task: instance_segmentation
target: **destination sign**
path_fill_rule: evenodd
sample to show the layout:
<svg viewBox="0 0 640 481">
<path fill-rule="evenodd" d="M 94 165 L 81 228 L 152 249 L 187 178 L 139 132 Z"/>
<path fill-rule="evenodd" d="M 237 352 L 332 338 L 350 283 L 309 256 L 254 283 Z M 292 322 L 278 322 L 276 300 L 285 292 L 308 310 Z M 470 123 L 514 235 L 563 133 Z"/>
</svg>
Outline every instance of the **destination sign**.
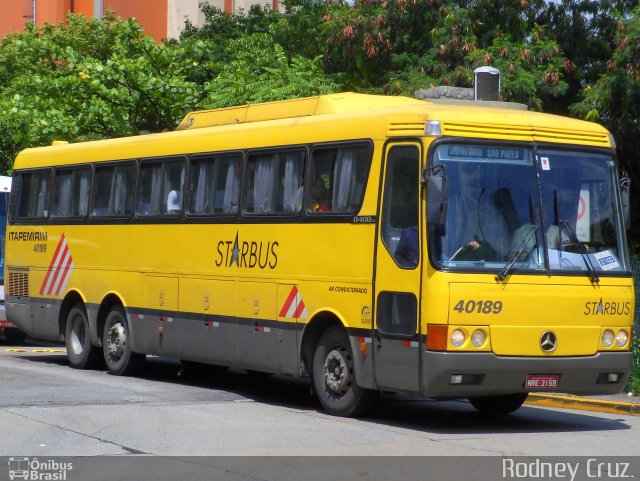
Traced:
<svg viewBox="0 0 640 481">
<path fill-rule="evenodd" d="M 484 161 L 488 161 L 512 163 L 527 163 L 531 164 L 531 150 L 520 148 L 493 146 L 472 145 L 450 144 L 439 146 L 437 150 L 440 160 L 447 160 Z"/>
</svg>

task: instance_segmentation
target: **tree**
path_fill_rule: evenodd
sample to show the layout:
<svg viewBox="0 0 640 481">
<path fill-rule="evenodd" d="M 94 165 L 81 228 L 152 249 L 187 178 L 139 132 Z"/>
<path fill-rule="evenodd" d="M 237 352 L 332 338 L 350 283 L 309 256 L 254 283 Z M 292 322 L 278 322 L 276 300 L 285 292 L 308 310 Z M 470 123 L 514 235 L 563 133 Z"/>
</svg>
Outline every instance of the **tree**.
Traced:
<svg viewBox="0 0 640 481">
<path fill-rule="evenodd" d="M 640 7 L 636 7 L 628 16 L 618 16 L 613 55 L 607 65 L 607 69 L 593 85 L 586 86 L 583 91 L 584 98 L 571 106 L 572 113 L 586 119 L 601 122 L 614 134 L 617 144 L 617 149 L 622 169 L 631 176 L 633 186 L 640 185 L 640 152 L 637 147 L 637 140 L 640 136 L 640 126 L 638 122 L 640 115 Z M 632 194 L 632 212 L 637 213 L 640 206 L 640 196 L 636 187 L 631 190 Z M 631 234 L 635 238 L 640 232 L 640 218 L 636 215 L 632 217 Z"/>
<path fill-rule="evenodd" d="M 27 147 L 50 144 L 54 139 L 77 141 L 133 135 L 170 130 L 191 110 L 313 95 L 340 89 L 323 71 L 321 57 L 307 58 L 296 55 L 289 59 L 282 48 L 265 30 L 273 23 L 271 17 L 256 9 L 257 21 L 247 21 L 229 38 L 219 42 L 221 33 L 206 35 L 191 31 L 179 41 L 169 41 L 158 44 L 144 34 L 136 20 L 124 20 L 108 15 L 102 20 L 87 20 L 84 16 L 68 15 L 66 22 L 37 29 L 31 25 L 22 33 L 7 36 L 0 43 L 0 127 L 0 158 L 5 172 L 9 171 L 16 153 Z M 229 20 L 212 11 L 218 23 Z M 233 22 L 221 32 L 235 29 Z M 253 31 L 251 35 L 244 35 L 245 30 Z"/>
</svg>

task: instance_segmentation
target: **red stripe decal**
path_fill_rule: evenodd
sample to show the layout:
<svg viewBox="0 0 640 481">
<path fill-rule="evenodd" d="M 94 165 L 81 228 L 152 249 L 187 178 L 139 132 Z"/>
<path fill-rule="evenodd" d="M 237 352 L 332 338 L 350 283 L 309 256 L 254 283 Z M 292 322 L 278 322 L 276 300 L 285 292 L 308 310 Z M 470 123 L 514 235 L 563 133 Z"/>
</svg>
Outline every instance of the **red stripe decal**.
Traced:
<svg viewBox="0 0 640 481">
<path fill-rule="evenodd" d="M 297 290 L 297 286 L 294 285 L 291 290 L 279 314 L 279 317 L 285 317 L 288 311 L 296 297 L 298 292 Z"/>
<path fill-rule="evenodd" d="M 61 290 L 64 285 L 66 280 L 70 273 L 69 269 L 70 269 L 72 263 L 72 259 L 70 254 L 69 252 L 69 257 L 67 262 L 64 268 L 63 269 L 63 274 L 60 279 L 55 295 L 59 295 Z"/>
<path fill-rule="evenodd" d="M 58 264 L 54 272 L 54 275 L 50 286 L 45 293 L 49 295 L 52 294 L 53 290 L 55 287 L 58 281 L 59 276 L 62 270 L 59 263 Z M 65 244 L 64 248 L 61 254 L 60 262 L 64 259 L 67 254 L 68 250 L 68 246 Z"/>
<path fill-rule="evenodd" d="M 301 300 L 300 304 L 297 307 L 293 315 L 293 318 L 299 318 L 305 308 L 305 305 L 303 301 Z"/>
<path fill-rule="evenodd" d="M 53 269 L 55 261 L 62 246 L 64 242 L 64 235 L 63 233 L 54 253 L 46 275 L 40 290 L 40 294 L 44 294 L 45 285 L 46 286 Z"/>
</svg>

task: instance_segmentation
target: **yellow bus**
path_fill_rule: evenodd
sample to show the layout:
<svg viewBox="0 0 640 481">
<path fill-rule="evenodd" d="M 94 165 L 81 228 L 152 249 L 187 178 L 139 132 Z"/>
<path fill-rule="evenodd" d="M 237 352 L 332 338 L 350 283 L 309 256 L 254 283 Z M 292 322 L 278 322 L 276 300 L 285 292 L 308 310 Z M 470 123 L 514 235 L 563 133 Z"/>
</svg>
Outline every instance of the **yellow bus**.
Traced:
<svg viewBox="0 0 640 481">
<path fill-rule="evenodd" d="M 34 338 L 65 341 L 71 367 L 87 368 L 103 361 L 113 374 L 133 374 L 147 355 L 167 356 L 183 361 L 309 378 L 322 406 L 331 414 L 353 416 L 363 413 L 381 391 L 413 393 L 437 399 L 468 399 L 480 412 L 509 413 L 519 408 L 532 390 L 587 394 L 620 392 L 628 377 L 634 302 L 613 138 L 603 127 L 582 121 L 503 107 L 427 102 L 410 98 L 341 93 L 310 98 L 190 113 L 174 132 L 75 144 L 61 143 L 22 151 L 15 161 L 7 236 L 6 293 L 8 318 Z"/>
</svg>

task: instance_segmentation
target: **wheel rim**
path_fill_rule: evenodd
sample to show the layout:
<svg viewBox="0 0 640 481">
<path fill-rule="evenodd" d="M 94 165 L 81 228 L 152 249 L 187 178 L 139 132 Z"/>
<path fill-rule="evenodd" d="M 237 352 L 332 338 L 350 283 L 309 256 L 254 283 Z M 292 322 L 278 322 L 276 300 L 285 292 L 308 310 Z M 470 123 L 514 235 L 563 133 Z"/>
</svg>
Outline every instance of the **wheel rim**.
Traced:
<svg viewBox="0 0 640 481">
<path fill-rule="evenodd" d="M 109 334 L 107 342 L 107 347 L 110 357 L 116 360 L 120 359 L 123 356 L 125 347 L 126 339 L 126 335 L 124 327 L 122 324 L 118 322 L 112 326 L 109 330 Z"/>
<path fill-rule="evenodd" d="M 85 323 L 80 315 L 75 315 L 72 321 L 71 336 L 70 341 L 72 353 L 78 356 L 84 351 L 85 339 L 86 332 L 85 329 Z"/>
<path fill-rule="evenodd" d="M 326 386 L 335 393 L 341 395 L 347 392 L 350 384 L 350 376 L 348 364 L 341 350 L 334 349 L 327 354 L 324 364 L 324 377 Z"/>
</svg>

